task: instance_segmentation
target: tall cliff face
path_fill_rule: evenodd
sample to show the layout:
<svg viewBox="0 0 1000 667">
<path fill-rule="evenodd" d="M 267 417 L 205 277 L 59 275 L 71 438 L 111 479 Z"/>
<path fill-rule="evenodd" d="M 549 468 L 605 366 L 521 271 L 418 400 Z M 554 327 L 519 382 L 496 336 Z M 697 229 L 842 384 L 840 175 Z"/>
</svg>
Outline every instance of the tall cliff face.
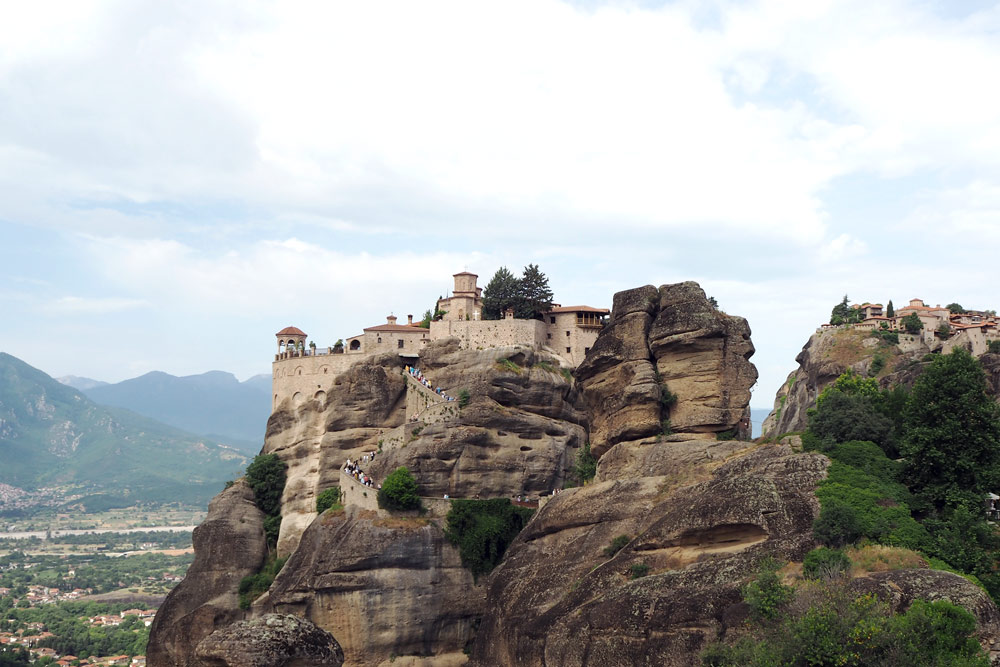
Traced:
<svg viewBox="0 0 1000 667">
<path fill-rule="evenodd" d="M 241 480 L 218 495 L 210 504 L 206 520 L 193 531 L 195 558 L 182 582 L 172 590 L 155 616 L 147 649 L 148 664 L 178 667 L 199 667 L 202 663 L 194 655 L 195 647 L 215 630 L 243 619 L 245 614 L 238 607 L 238 586 L 241 579 L 258 571 L 268 555 L 263 525 L 264 516 L 253 502 L 253 491 Z"/>
<path fill-rule="evenodd" d="M 460 409 L 457 401 L 428 405 L 421 401 L 428 392 L 405 375 L 400 359 L 393 354 L 364 361 L 339 377 L 323 402 L 313 401 L 294 407 L 285 402 L 271 415 L 263 452 L 277 454 L 288 466 L 277 553 L 290 557 L 268 593 L 254 602 L 249 619 L 273 612 L 303 616 L 338 638 L 348 665 L 376 665 L 395 656 L 433 656 L 433 662 L 466 662 L 463 652 L 484 612 L 485 586 L 462 567 L 457 550 L 444 537 L 445 493 L 452 498 L 534 496 L 561 488 L 586 437 L 586 414 L 571 375 L 550 354 L 524 347 L 460 350 L 454 341 L 442 341 L 423 349 L 419 365 L 426 378 L 450 392 L 469 391 L 470 403 Z M 417 479 L 429 510 L 425 516 L 394 516 L 376 507 L 377 489 L 362 487 L 341 472 L 346 459 L 357 461 L 370 452 L 379 452 L 364 470 L 378 481 L 401 464 L 409 468 Z M 155 641 L 164 647 L 150 665 L 170 665 L 198 654 L 198 645 L 215 630 L 244 616 L 235 607 L 235 585 L 231 615 L 206 622 L 206 629 L 188 639 L 171 633 L 166 624 Z M 316 517 L 316 495 L 335 485 L 347 491 L 346 509 Z M 164 617 L 187 613 L 201 603 L 200 598 L 181 604 L 168 600 Z M 195 567 L 182 585 L 192 590 L 211 586 Z"/>
</svg>

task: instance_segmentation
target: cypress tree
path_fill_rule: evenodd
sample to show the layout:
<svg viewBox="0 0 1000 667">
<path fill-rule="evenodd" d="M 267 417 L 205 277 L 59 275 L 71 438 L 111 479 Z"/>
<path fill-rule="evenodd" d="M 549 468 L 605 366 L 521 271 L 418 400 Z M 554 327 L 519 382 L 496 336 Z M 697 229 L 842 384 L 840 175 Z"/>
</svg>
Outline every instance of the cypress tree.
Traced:
<svg viewBox="0 0 1000 667">
<path fill-rule="evenodd" d="M 529 319 L 540 318 L 544 312 L 550 310 L 552 306 L 553 294 L 548 284 L 548 277 L 534 264 L 529 264 L 524 269 L 519 285 L 517 305 L 515 306 L 516 316 L 520 318 Z"/>
<path fill-rule="evenodd" d="M 482 301 L 483 305 L 482 314 L 483 319 L 492 320 L 501 319 L 505 310 L 509 307 L 516 307 L 518 301 L 520 289 L 520 280 L 513 275 L 506 267 L 500 267 L 493 276 L 483 291 Z"/>
</svg>

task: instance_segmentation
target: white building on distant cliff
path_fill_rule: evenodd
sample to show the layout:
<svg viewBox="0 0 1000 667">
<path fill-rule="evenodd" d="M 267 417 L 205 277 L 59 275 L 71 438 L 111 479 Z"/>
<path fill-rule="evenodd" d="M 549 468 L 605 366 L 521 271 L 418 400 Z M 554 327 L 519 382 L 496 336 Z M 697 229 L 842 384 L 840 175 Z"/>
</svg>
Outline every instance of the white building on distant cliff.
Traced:
<svg viewBox="0 0 1000 667">
<path fill-rule="evenodd" d="M 277 351 L 272 366 L 273 410 L 287 397 L 297 403 L 311 398 L 322 399 L 335 378 L 356 362 L 377 354 L 393 352 L 399 355 L 402 363 L 416 364 L 422 350 L 430 341 L 455 337 L 463 349 L 483 349 L 516 345 L 524 345 L 546 350 L 560 358 L 568 368 L 581 364 L 598 335 L 610 310 L 581 305 L 565 307 L 556 305 L 540 319 L 517 319 L 510 311 L 500 320 L 482 320 L 482 288 L 477 287 L 477 274 L 462 272 L 454 275 L 454 288 L 452 296 L 439 300 L 437 308 L 446 312 L 444 316 L 425 327 L 408 314 L 406 324 L 399 324 L 395 315 L 388 316 L 385 323 L 365 328 L 361 334 L 347 338 L 343 345 L 319 348 L 308 342 L 308 334 L 295 327 L 286 327 L 277 333 Z"/>
</svg>

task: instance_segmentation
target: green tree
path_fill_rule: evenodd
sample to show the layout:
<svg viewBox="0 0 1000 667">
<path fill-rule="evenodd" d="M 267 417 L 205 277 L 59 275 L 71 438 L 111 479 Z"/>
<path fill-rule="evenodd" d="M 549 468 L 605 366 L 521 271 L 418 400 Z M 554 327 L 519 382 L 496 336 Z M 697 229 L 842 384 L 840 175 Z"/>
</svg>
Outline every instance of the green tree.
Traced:
<svg viewBox="0 0 1000 667">
<path fill-rule="evenodd" d="M 849 323 L 855 323 L 861 321 L 861 311 L 857 308 L 852 308 L 849 304 L 849 297 L 845 294 L 841 302 L 834 306 L 831 312 L 830 324 L 837 325 Z"/>
<path fill-rule="evenodd" d="M 474 577 L 490 572 L 500 561 L 509 545 L 530 519 L 534 510 L 515 506 L 505 497 L 485 500 L 453 500 L 446 521 L 445 538 L 458 547 L 463 565 L 473 573 Z"/>
<path fill-rule="evenodd" d="M 917 334 L 924 328 L 924 324 L 916 313 L 910 313 L 910 314 L 902 318 L 901 323 L 908 334 Z"/>
<path fill-rule="evenodd" d="M 543 313 L 551 309 L 552 305 L 553 294 L 549 286 L 547 276 L 534 264 L 530 264 L 525 267 L 519 282 L 518 298 L 515 307 L 515 313 L 518 318 L 527 319 L 536 319 L 541 317 Z"/>
<path fill-rule="evenodd" d="M 954 303 L 949 303 L 946 307 L 951 313 L 956 314 L 965 313 L 966 311 L 960 304 L 952 302 Z"/>
<path fill-rule="evenodd" d="M 377 494 L 378 504 L 381 508 L 393 510 L 412 510 L 421 508 L 421 503 L 416 482 L 412 475 L 406 467 L 399 467 L 387 476 Z"/>
<path fill-rule="evenodd" d="M 1000 408 L 989 395 L 985 375 L 977 360 L 962 348 L 956 348 L 949 354 L 936 356 L 914 384 L 904 412 L 904 432 L 900 449 L 907 460 L 902 479 L 912 491 L 938 508 L 965 506 L 969 508 L 979 508 L 985 495 L 994 488 L 1000 475 Z"/>
<path fill-rule="evenodd" d="M 271 516 L 280 514 L 280 507 L 281 497 L 285 486 L 287 465 L 275 454 L 262 454 L 255 457 L 246 470 L 245 476 L 247 482 L 254 492 L 255 503 L 264 514 Z"/>
<path fill-rule="evenodd" d="M 482 301 L 483 305 L 482 314 L 482 319 L 494 320 L 501 319 L 505 310 L 509 307 L 516 307 L 520 296 L 521 281 L 516 277 L 505 267 L 500 267 L 483 290 Z"/>
<path fill-rule="evenodd" d="M 888 302 L 886 310 L 886 317 L 891 318 L 895 317 L 895 310 L 891 298 Z"/>
<path fill-rule="evenodd" d="M 597 460 L 592 453 L 589 441 L 586 441 L 577 453 L 575 464 L 572 472 L 572 476 L 578 485 L 582 485 L 594 478 L 596 474 Z"/>
</svg>

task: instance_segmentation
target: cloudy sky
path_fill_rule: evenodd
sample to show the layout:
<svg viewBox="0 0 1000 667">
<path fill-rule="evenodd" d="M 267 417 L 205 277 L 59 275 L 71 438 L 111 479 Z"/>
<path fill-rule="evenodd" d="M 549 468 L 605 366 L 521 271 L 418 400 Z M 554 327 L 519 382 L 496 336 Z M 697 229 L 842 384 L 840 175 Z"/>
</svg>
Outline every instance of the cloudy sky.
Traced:
<svg viewBox="0 0 1000 667">
<path fill-rule="evenodd" d="M 768 408 L 802 344 L 846 292 L 853 301 L 959 303 L 972 308 L 1000 308 L 996 279 L 1000 226 L 1000 7 L 994 2 L 872 0 L 613 2 L 555 0 L 346 2 L 40 0 L 5 4 L 0 12 L 0 348 L 54 375 L 76 374 L 114 382 L 155 369 L 181 375 L 221 368 L 242 378 L 268 371 L 277 329 L 296 324 L 322 347 L 382 321 L 387 313 L 419 315 L 450 288 L 452 273 L 468 268 L 487 280 L 498 267 L 539 263 L 562 304 L 609 305 L 615 290 L 696 279 L 726 312 L 749 318 L 760 376 L 751 405 Z"/>
</svg>

